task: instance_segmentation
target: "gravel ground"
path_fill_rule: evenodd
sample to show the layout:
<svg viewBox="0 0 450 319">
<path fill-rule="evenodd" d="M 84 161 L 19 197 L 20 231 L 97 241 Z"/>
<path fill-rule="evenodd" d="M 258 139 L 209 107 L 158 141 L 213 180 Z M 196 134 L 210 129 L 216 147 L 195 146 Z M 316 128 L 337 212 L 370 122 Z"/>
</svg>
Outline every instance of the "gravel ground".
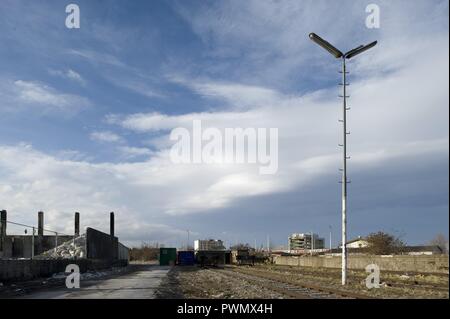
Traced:
<svg viewBox="0 0 450 319">
<path fill-rule="evenodd" d="M 280 299 L 285 297 L 277 292 L 271 291 L 252 282 L 249 282 L 241 278 L 233 277 L 221 271 L 221 269 L 206 269 L 195 267 L 177 267 L 175 271 L 183 294 L 185 298 L 232 299 L 253 299 L 257 298 L 264 299 Z"/>
<path fill-rule="evenodd" d="M 349 282 L 345 289 L 349 291 L 366 295 L 370 297 L 381 298 L 426 298 L 449 299 L 449 280 L 448 276 L 401 274 L 386 273 L 381 275 L 381 287 L 377 289 L 368 289 L 365 285 L 365 279 L 368 274 L 362 271 L 349 271 L 348 276 Z M 340 280 L 340 269 L 308 268 L 289 267 L 270 265 L 258 265 L 252 269 L 247 267 L 241 269 L 245 271 L 255 272 L 260 271 L 284 275 L 282 276 L 291 282 L 306 282 L 336 289 L 343 289 Z M 439 288 L 435 288 L 431 286 L 439 286 Z"/>
<path fill-rule="evenodd" d="M 271 265 L 260 265 L 253 267 L 246 266 L 227 268 L 236 272 L 236 276 L 231 276 L 222 270 L 211 268 L 205 269 L 198 267 L 175 267 L 171 273 L 171 278 L 165 286 L 166 294 L 162 293 L 161 298 L 175 297 L 174 291 L 185 298 L 198 298 L 229 299 L 241 298 L 246 299 L 260 298 L 265 299 L 289 298 L 281 294 L 263 287 L 254 281 L 248 281 L 237 273 L 246 273 L 256 275 L 260 272 L 266 274 L 274 274 L 291 283 L 308 283 L 334 289 L 343 290 L 340 281 L 340 270 L 303 268 L 294 267 L 290 268 Z M 421 299 L 428 298 L 449 299 L 448 287 L 448 277 L 442 276 L 402 274 L 383 274 L 382 279 L 382 286 L 378 289 L 366 289 L 365 282 L 366 273 L 362 271 L 349 271 L 349 283 L 344 290 L 377 298 L 417 298 Z M 432 288 L 433 284 L 441 288 Z"/>
</svg>

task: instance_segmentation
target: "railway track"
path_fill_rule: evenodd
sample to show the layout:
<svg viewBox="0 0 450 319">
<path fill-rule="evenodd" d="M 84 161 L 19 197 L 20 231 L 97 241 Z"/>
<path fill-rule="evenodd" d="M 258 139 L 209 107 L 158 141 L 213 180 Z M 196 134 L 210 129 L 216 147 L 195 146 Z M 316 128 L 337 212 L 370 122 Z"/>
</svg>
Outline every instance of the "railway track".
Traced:
<svg viewBox="0 0 450 319">
<path fill-rule="evenodd" d="M 361 294 L 315 285 L 307 283 L 295 283 L 289 282 L 277 274 L 273 274 L 258 272 L 250 272 L 236 267 L 231 269 L 223 269 L 219 270 L 221 274 L 225 274 L 234 278 L 239 277 L 243 280 L 250 282 L 262 287 L 276 292 L 282 295 L 297 299 L 369 299 L 370 297 Z"/>
<path fill-rule="evenodd" d="M 397 288 L 420 289 L 429 290 L 444 291 L 448 291 L 449 286 L 444 284 L 436 284 L 428 283 L 420 281 L 406 282 L 400 280 L 396 280 L 389 278 L 383 279 L 383 277 L 381 281 L 388 286 Z M 292 274 L 304 275 L 311 276 L 316 276 L 319 274 L 316 272 L 310 271 L 303 269 L 297 269 L 282 267 L 278 269 L 271 269 L 280 274 L 284 274 L 280 270 L 288 271 Z M 349 275 L 349 282 L 360 282 L 364 280 L 367 275 L 366 273 L 360 274 L 353 273 Z M 328 272 L 330 273 L 322 272 L 319 276 L 336 279 L 340 279 L 341 274 L 339 273 Z M 433 274 L 429 273 L 423 274 L 417 273 L 411 274 L 412 275 L 435 275 L 441 277 L 445 276 L 445 274 Z M 405 273 L 403 272 L 389 271 L 385 273 L 400 275 Z M 262 270 L 266 270 L 261 267 L 256 266 L 255 269 Z"/>
</svg>

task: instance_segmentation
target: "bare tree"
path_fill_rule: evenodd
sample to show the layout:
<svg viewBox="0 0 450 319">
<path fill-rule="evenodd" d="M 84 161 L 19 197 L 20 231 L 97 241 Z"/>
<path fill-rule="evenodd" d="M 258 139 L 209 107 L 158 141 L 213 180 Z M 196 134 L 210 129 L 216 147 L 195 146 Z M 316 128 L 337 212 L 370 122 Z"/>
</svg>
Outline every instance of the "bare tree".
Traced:
<svg viewBox="0 0 450 319">
<path fill-rule="evenodd" d="M 368 248 L 368 252 L 372 254 L 377 255 L 397 254 L 402 252 L 402 249 L 405 245 L 403 241 L 398 237 L 394 235 L 380 231 L 378 232 L 369 234 L 366 239 L 369 245 Z"/>
<path fill-rule="evenodd" d="M 429 245 L 437 246 L 444 252 L 442 253 L 448 254 L 448 243 L 447 239 L 445 235 L 441 233 L 438 233 L 429 243 Z"/>
<path fill-rule="evenodd" d="M 161 247 L 158 242 L 154 244 L 142 243 L 140 247 L 134 247 L 130 249 L 130 260 L 133 261 L 149 261 L 156 260 L 158 259 L 159 249 Z"/>
</svg>

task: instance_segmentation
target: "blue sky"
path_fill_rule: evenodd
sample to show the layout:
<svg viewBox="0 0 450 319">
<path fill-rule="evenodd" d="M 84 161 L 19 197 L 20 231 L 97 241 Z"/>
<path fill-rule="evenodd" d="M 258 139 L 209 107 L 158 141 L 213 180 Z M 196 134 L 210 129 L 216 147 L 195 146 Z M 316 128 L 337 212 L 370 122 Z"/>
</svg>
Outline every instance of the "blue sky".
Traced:
<svg viewBox="0 0 450 319">
<path fill-rule="evenodd" d="M 0 117 L 0 201 L 12 220 L 34 224 L 37 210 L 45 210 L 49 228 L 71 232 L 73 211 L 81 211 L 82 225 L 107 230 L 107 212 L 117 212 L 118 233 L 125 242 L 156 241 L 172 245 L 184 242 L 189 228 L 192 238 L 219 237 L 230 243 L 237 241 L 264 243 L 268 234 L 275 244 L 285 244 L 288 233 L 313 231 L 326 237 L 331 224 L 337 244 L 340 224 L 339 155 L 339 73 L 339 63 L 307 38 L 314 31 L 345 51 L 361 44 L 379 40 L 378 46 L 349 63 L 351 100 L 349 150 L 352 158 L 349 164 L 349 237 L 380 230 L 396 233 L 412 244 L 425 243 L 439 233 L 448 233 L 448 1 L 436 1 L 319 1 L 76 1 L 81 10 L 81 29 L 66 29 L 65 1 L 4 1 L 0 5 Z M 254 166 L 176 165 L 168 160 L 169 132 L 176 127 L 190 127 L 193 119 L 200 119 L 209 127 L 277 127 L 279 131 L 279 172 L 272 176 L 260 176 Z M 379 4 L 381 11 L 381 29 L 367 29 L 365 6 L 370 3 Z"/>
</svg>

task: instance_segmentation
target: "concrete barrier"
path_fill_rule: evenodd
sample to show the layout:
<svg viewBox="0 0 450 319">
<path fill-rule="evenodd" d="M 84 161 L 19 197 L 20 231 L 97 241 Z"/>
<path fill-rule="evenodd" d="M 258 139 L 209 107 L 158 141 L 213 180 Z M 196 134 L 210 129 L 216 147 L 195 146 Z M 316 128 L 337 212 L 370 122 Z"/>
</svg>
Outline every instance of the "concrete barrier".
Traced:
<svg viewBox="0 0 450 319">
<path fill-rule="evenodd" d="M 0 282 L 4 283 L 29 280 L 39 278 L 48 277 L 55 273 L 64 272 L 68 264 L 77 264 L 80 268 L 80 272 L 92 271 L 110 268 L 112 266 L 122 266 L 117 262 L 113 262 L 106 260 L 79 259 L 75 260 L 64 259 L 56 260 L 46 260 L 42 259 L 36 260 L 32 260 L 0 259 Z"/>
<path fill-rule="evenodd" d="M 59 245 L 65 242 L 73 239 L 73 236 L 63 236 L 59 235 L 57 241 L 55 235 L 34 236 L 33 240 L 31 235 L 6 235 L 3 240 L 3 249 L 2 258 L 31 258 L 32 254 L 32 244 L 34 240 L 34 255 L 36 256 L 44 252 L 53 248 L 58 244 Z"/>
<path fill-rule="evenodd" d="M 379 266 L 381 271 L 385 270 L 390 271 L 403 271 L 416 272 L 439 273 L 449 273 L 449 264 L 448 255 L 437 255 L 427 256 L 423 255 L 417 256 L 406 255 L 392 256 L 384 256 L 364 255 L 362 256 L 349 256 L 348 263 L 348 269 L 357 269 L 364 270 L 367 265 L 371 264 L 375 264 Z M 291 256 L 275 256 L 273 262 L 278 265 L 283 265 L 303 267 L 332 268 L 341 268 L 341 256 L 323 256 L 315 257 L 305 256 L 301 257 Z"/>
<path fill-rule="evenodd" d="M 91 228 L 86 228 L 86 250 L 87 258 L 94 259 L 109 259 L 116 260 L 118 257 L 118 238 Z"/>
<path fill-rule="evenodd" d="M 120 260 L 124 260 L 128 261 L 129 259 L 129 248 L 124 245 L 123 244 L 119 242 L 118 245 L 118 259 Z"/>
</svg>

